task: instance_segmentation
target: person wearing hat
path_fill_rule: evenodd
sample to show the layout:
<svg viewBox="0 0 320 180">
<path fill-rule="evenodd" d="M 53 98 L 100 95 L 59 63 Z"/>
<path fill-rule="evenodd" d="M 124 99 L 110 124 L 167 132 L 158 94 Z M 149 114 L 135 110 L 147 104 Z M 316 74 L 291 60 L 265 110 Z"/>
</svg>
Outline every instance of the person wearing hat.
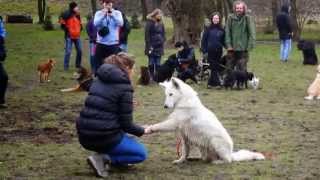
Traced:
<svg viewBox="0 0 320 180">
<path fill-rule="evenodd" d="M 75 44 L 77 55 L 76 53 L 76 58 L 75 67 L 78 68 L 81 66 L 82 50 L 81 42 L 80 38 L 82 27 L 81 19 L 80 14 L 79 8 L 77 4 L 78 3 L 72 2 L 69 5 L 69 10 L 68 10 L 61 15 L 59 19 L 59 23 L 61 24 L 61 28 L 65 31 L 65 47 L 64 66 L 64 70 L 68 70 L 69 68 L 69 62 L 71 54 L 72 48 L 72 44 Z"/>
<path fill-rule="evenodd" d="M 96 51 L 94 59 L 96 67 L 95 72 L 97 72 L 97 69 L 103 64 L 103 60 L 111 55 L 121 52 L 119 38 L 119 34 L 120 30 L 124 23 L 122 15 L 120 11 L 113 8 L 113 1 L 111 0 L 101 0 L 100 2 L 102 3 L 103 9 L 100 10 L 95 13 L 94 20 L 94 25 L 96 28 L 98 33 L 97 34 L 97 42 Z"/>
</svg>

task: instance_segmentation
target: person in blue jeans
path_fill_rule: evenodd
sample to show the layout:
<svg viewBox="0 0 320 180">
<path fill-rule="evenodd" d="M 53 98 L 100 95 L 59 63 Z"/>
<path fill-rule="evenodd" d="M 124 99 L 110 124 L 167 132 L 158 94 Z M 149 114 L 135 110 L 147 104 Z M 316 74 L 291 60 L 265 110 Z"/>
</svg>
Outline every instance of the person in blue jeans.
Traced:
<svg viewBox="0 0 320 180">
<path fill-rule="evenodd" d="M 82 27 L 80 13 L 78 5 L 74 2 L 69 3 L 69 10 L 68 10 L 61 15 L 59 19 L 59 23 L 61 24 L 61 28 L 65 31 L 65 45 L 64 66 L 64 70 L 68 70 L 69 68 L 69 62 L 71 54 L 72 48 L 72 44 L 74 43 L 75 44 L 76 52 L 77 52 L 76 56 L 76 60 L 75 65 L 78 69 L 81 65 L 82 51 L 82 47 L 80 38 Z"/>
<path fill-rule="evenodd" d="M 289 7 L 285 5 L 283 7 L 282 5 L 281 12 L 277 15 L 276 19 L 277 27 L 279 32 L 280 46 L 280 60 L 283 62 L 287 62 L 291 51 L 292 41 L 292 34 L 293 36 L 292 25 L 291 20 L 289 14 Z"/>
<path fill-rule="evenodd" d="M 81 111 L 76 123 L 77 132 L 80 144 L 86 149 L 96 152 L 94 155 L 89 156 L 87 160 L 89 164 L 95 172 L 97 176 L 104 177 L 108 176 L 108 172 L 109 166 L 125 166 L 142 162 L 147 159 L 147 149 L 134 137 L 129 134 L 139 137 L 150 132 L 145 132 L 145 128 L 137 125 L 133 123 L 133 92 L 132 81 L 133 69 L 135 61 L 125 53 L 122 52 L 116 55 L 112 55 L 105 59 L 104 64 L 100 67 L 96 73 L 97 78 L 92 84 L 88 95 L 86 98 L 84 107 Z"/>
<path fill-rule="evenodd" d="M 91 66 L 91 70 L 94 75 L 95 73 L 96 68 L 97 70 L 94 59 L 96 48 L 96 47 L 97 29 L 95 27 L 93 21 L 93 17 L 90 15 L 88 15 L 88 22 L 86 26 L 86 31 L 89 38 L 89 53 L 90 57 L 89 61 Z"/>
</svg>

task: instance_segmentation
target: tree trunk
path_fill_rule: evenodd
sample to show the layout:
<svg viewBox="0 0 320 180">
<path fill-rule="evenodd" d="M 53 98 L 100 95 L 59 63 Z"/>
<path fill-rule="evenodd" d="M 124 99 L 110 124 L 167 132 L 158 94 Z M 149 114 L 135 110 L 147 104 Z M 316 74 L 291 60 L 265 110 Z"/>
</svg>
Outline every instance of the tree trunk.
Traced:
<svg viewBox="0 0 320 180">
<path fill-rule="evenodd" d="M 39 22 L 37 23 L 41 24 L 44 23 L 45 16 L 46 4 L 46 0 L 38 0 L 38 10 Z"/>
<path fill-rule="evenodd" d="M 91 0 L 92 14 L 93 16 L 97 10 L 97 5 L 96 0 Z"/>
<path fill-rule="evenodd" d="M 298 11 L 297 7 L 296 0 L 291 0 L 291 4 L 290 2 L 291 8 L 291 12 L 290 14 L 292 19 L 293 33 L 293 38 L 294 40 L 298 40 L 299 39 L 301 34 L 301 30 L 298 26 Z"/>
<path fill-rule="evenodd" d="M 171 16 L 173 24 L 174 31 L 172 39 L 171 39 L 173 44 L 174 43 L 178 41 L 186 41 L 189 43 L 193 44 L 197 44 L 199 40 L 200 36 L 200 32 L 202 31 L 202 26 L 204 22 L 204 14 L 202 10 L 202 1 L 194 0 L 168 0 L 167 2 L 167 6 Z"/>
<path fill-rule="evenodd" d="M 271 4 L 272 8 L 272 27 L 274 31 L 277 27 L 276 22 L 276 18 L 279 11 L 279 9 L 278 0 L 272 0 Z"/>
<path fill-rule="evenodd" d="M 147 4 L 146 0 L 141 0 L 141 4 L 142 14 L 142 20 L 145 21 L 146 21 L 146 17 L 148 13 Z"/>
</svg>

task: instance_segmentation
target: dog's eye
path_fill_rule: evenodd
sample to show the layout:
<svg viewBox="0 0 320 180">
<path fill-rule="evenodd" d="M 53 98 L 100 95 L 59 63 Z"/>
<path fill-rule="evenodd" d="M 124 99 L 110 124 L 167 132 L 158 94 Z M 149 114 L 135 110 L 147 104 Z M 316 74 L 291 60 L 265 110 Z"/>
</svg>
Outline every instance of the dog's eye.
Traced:
<svg viewBox="0 0 320 180">
<path fill-rule="evenodd" d="M 174 94 L 170 93 L 169 96 L 172 96 Z"/>
</svg>

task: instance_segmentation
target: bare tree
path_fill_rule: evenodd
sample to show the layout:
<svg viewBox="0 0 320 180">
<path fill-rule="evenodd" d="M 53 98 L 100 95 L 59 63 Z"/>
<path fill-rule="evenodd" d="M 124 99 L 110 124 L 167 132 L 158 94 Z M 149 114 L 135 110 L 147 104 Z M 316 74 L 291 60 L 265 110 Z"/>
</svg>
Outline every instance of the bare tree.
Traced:
<svg viewBox="0 0 320 180">
<path fill-rule="evenodd" d="M 45 17 L 46 5 L 46 0 L 38 0 L 38 12 L 39 20 L 39 24 L 43 24 L 44 22 Z"/>
<path fill-rule="evenodd" d="M 202 27 L 204 20 L 204 14 L 202 8 L 202 1 L 196 0 L 167 0 L 167 4 L 166 4 L 171 16 L 173 24 L 174 32 L 173 36 L 171 40 L 174 42 L 185 40 L 189 43 L 193 43 L 194 44 L 198 42 L 202 28 Z"/>
<path fill-rule="evenodd" d="M 147 4 L 146 0 L 141 0 L 141 4 L 142 14 L 142 20 L 145 21 L 146 19 L 146 17 L 148 13 Z"/>
<path fill-rule="evenodd" d="M 94 15 L 97 10 L 97 5 L 96 0 L 91 0 L 92 14 Z"/>
</svg>

